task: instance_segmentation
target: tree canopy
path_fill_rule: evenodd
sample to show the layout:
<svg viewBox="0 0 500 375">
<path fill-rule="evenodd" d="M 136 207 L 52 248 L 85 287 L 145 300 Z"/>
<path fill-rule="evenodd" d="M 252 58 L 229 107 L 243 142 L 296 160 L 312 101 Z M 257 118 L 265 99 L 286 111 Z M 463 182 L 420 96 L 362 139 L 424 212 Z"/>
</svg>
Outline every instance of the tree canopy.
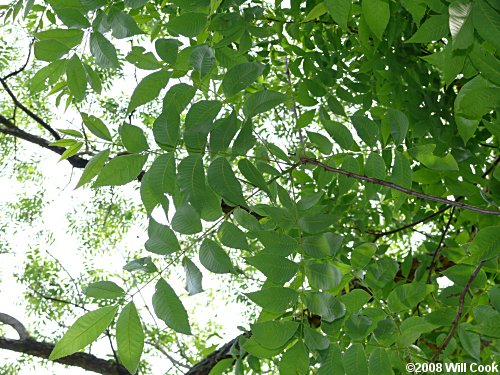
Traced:
<svg viewBox="0 0 500 375">
<path fill-rule="evenodd" d="M 497 284 L 500 243 L 500 119 L 500 6 L 496 0 L 292 0 L 288 1 L 235 0 L 16 0 L 0 6 L 0 86 L 0 159 L 4 181 L 15 181 L 20 190 L 15 202 L 3 202 L 1 257 L 16 254 L 17 270 L 1 269 L 15 277 L 18 299 L 30 318 L 27 330 L 21 320 L 2 311 L 0 322 L 15 329 L 20 339 L 0 336 L 0 348 L 26 354 L 23 361 L 38 357 L 104 374 L 152 373 L 159 352 L 165 367 L 158 373 L 215 374 L 406 374 L 408 363 L 422 363 L 431 372 L 444 362 L 493 363 L 500 350 L 500 289 Z M 52 204 L 46 196 L 62 177 L 71 193 L 58 207 L 79 203 L 57 223 L 77 243 L 82 270 L 66 269 L 63 253 L 50 254 L 57 238 L 41 225 L 43 213 Z M 191 302 L 195 298 L 205 304 L 239 303 L 245 310 L 239 337 L 221 337 L 216 346 L 211 341 L 232 311 L 222 311 L 218 318 L 205 316 L 208 310 Z M 40 228 L 25 250 L 7 240 L 21 238 L 28 228 Z M 127 247 L 135 235 L 145 239 L 138 248 Z M 17 373 L 18 364 L 4 365 L 4 373 Z M 99 263 L 118 267 L 113 272 Z"/>
</svg>

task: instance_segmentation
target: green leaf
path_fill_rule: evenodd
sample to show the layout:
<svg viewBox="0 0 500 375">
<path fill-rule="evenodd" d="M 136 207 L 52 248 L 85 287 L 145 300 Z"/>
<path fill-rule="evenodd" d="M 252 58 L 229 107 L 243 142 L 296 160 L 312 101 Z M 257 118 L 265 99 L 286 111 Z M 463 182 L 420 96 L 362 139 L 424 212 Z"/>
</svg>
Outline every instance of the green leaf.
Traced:
<svg viewBox="0 0 500 375">
<path fill-rule="evenodd" d="M 411 284 L 398 285 L 389 295 L 387 300 L 389 308 L 394 312 L 397 312 L 414 308 L 418 303 L 424 300 L 426 296 L 434 290 L 434 286 L 421 283 L 409 283 Z"/>
<path fill-rule="evenodd" d="M 202 78 L 206 76 L 212 69 L 216 63 L 212 48 L 207 45 L 201 45 L 194 47 L 189 57 L 189 64 L 194 70 L 199 72 Z"/>
<path fill-rule="evenodd" d="M 498 235 L 500 230 L 500 226 L 491 226 L 489 227 L 483 228 L 478 232 L 473 241 L 469 244 L 468 251 L 471 255 L 467 260 L 467 263 L 477 265 L 479 262 L 494 259 L 500 254 L 500 239 Z"/>
<path fill-rule="evenodd" d="M 307 350 L 303 342 L 299 340 L 296 344 L 285 352 L 282 357 L 279 366 L 279 371 L 280 375 L 296 374 L 297 375 L 307 375 L 309 372 L 309 355 Z"/>
<path fill-rule="evenodd" d="M 270 196 L 271 193 L 267 184 L 261 172 L 247 159 L 241 159 L 238 163 L 238 168 L 243 175 L 251 184 L 265 192 Z"/>
<path fill-rule="evenodd" d="M 120 314 L 116 324 L 116 329 L 117 351 L 121 362 L 132 374 L 136 373 L 143 350 L 145 338 L 142 325 L 136 308 L 134 302 L 130 301 L 123 309 Z"/>
<path fill-rule="evenodd" d="M 362 0 L 362 13 L 365 20 L 368 26 L 375 36 L 380 40 L 382 40 L 382 36 L 389 22 L 390 16 L 390 9 L 388 1 L 384 0 Z"/>
<path fill-rule="evenodd" d="M 211 368 L 209 373 L 207 374 L 210 375 L 222 375 L 229 369 L 233 366 L 234 359 L 232 358 L 227 358 L 219 361 Z"/>
<path fill-rule="evenodd" d="M 351 12 L 352 0 L 325 0 L 324 2 L 330 15 L 337 24 L 345 30 L 348 30 L 347 25 Z"/>
<path fill-rule="evenodd" d="M 177 208 L 175 213 L 172 219 L 172 228 L 177 232 L 183 234 L 194 234 L 198 233 L 202 230 L 202 226 L 200 216 L 194 208 L 188 204 L 183 204 Z"/>
<path fill-rule="evenodd" d="M 378 138 L 379 128 L 377 124 L 372 120 L 365 116 L 356 115 L 351 117 L 351 121 L 355 127 L 356 131 L 359 136 L 368 146 L 375 147 L 377 143 Z"/>
<path fill-rule="evenodd" d="M 258 114 L 266 112 L 270 110 L 278 105 L 283 103 L 287 101 L 288 97 L 286 95 L 279 92 L 268 90 L 262 90 L 252 94 L 247 97 L 243 107 L 243 111 L 246 117 L 250 118 Z"/>
<path fill-rule="evenodd" d="M 240 124 L 237 118 L 236 112 L 234 110 L 231 114 L 224 118 L 216 120 L 214 124 L 214 129 L 210 133 L 210 151 L 213 153 L 221 153 L 225 152 L 228 148 L 235 135 L 239 128 Z"/>
<path fill-rule="evenodd" d="M 168 111 L 175 110 L 176 113 L 180 114 L 187 106 L 193 98 L 196 92 L 196 88 L 190 85 L 184 83 L 180 83 L 172 86 L 167 92 L 163 100 L 163 112 Z M 218 112 L 218 111 L 213 116 L 214 119 Z"/>
<path fill-rule="evenodd" d="M 250 85 L 261 75 L 264 70 L 265 66 L 259 63 L 255 62 L 247 62 L 233 66 L 227 71 L 222 81 L 221 87 L 224 93 L 227 97 L 231 97 L 235 95 L 240 91 L 244 89 Z"/>
<path fill-rule="evenodd" d="M 328 337 L 325 336 L 311 327 L 304 327 L 304 341 L 307 346 L 310 350 L 325 350 L 329 347 L 330 343 Z"/>
<path fill-rule="evenodd" d="M 475 29 L 482 38 L 490 42 L 497 50 L 500 50 L 500 20 L 498 16 L 498 11 L 496 11 L 484 0 L 479 0 L 474 2 L 472 13 L 473 23 Z"/>
<path fill-rule="evenodd" d="M 342 360 L 342 356 L 339 345 L 336 343 L 331 343 L 327 354 L 323 357 L 321 361 L 321 365 L 318 371 L 318 375 L 330 375 L 338 371 L 343 374 L 344 370 Z"/>
<path fill-rule="evenodd" d="M 158 270 L 154 263 L 152 262 L 151 257 L 145 257 L 137 259 L 136 259 L 129 262 L 122 268 L 125 270 L 131 272 L 139 270 L 148 273 L 153 273 L 158 271 Z"/>
<path fill-rule="evenodd" d="M 327 12 L 327 8 L 324 2 L 321 2 L 315 6 L 311 10 L 303 20 L 302 22 L 309 22 L 314 20 L 320 17 Z"/>
<path fill-rule="evenodd" d="M 384 119 L 388 123 L 391 134 L 394 141 L 395 145 L 399 145 L 405 140 L 409 126 L 409 122 L 407 116 L 402 112 L 396 109 L 389 108 Z"/>
<path fill-rule="evenodd" d="M 158 156 L 154 161 L 148 171 L 152 189 L 156 194 L 161 196 L 165 193 L 173 194 L 175 190 L 176 179 L 176 175 L 175 156 L 171 153 L 166 153 Z"/>
<path fill-rule="evenodd" d="M 332 144 L 328 138 L 323 135 L 319 133 L 308 131 L 307 130 L 307 134 L 309 139 L 317 148 L 322 154 L 327 155 L 331 154 L 332 150 Z"/>
<path fill-rule="evenodd" d="M 345 316 L 346 310 L 345 305 L 330 293 L 322 292 L 306 292 L 304 295 L 304 301 L 309 311 L 314 314 L 320 315 L 323 321 L 328 322 L 332 322 Z"/>
<path fill-rule="evenodd" d="M 88 116 L 86 113 L 80 112 L 84 124 L 91 133 L 100 138 L 108 141 L 112 142 L 112 138 L 110 133 L 108 129 L 102 120 L 92 115 Z"/>
<path fill-rule="evenodd" d="M 167 39 L 161 38 L 156 40 L 155 44 L 155 48 L 156 52 L 161 59 L 171 65 L 175 65 L 177 58 L 178 50 L 180 43 L 177 39 Z"/>
<path fill-rule="evenodd" d="M 127 113 L 131 112 L 138 107 L 151 101 L 155 99 L 159 96 L 160 91 L 166 86 L 171 75 L 170 71 L 160 70 L 149 75 L 142 79 L 135 89 L 131 97 L 131 99 L 127 109 Z"/>
<path fill-rule="evenodd" d="M 103 68 L 116 68 L 119 66 L 116 49 L 112 43 L 98 31 L 93 31 L 90 36 L 90 49 L 91 53 L 95 60 L 98 65 Z"/>
<path fill-rule="evenodd" d="M 191 38 L 195 37 L 201 33 L 205 29 L 207 22 L 207 15 L 202 13 L 188 12 L 175 17 L 172 19 L 170 19 L 167 25 L 168 30 L 172 33 L 179 34 Z"/>
<path fill-rule="evenodd" d="M 246 262 L 259 270 L 270 280 L 277 283 L 284 283 L 290 280 L 298 272 L 298 265 L 294 262 L 284 257 L 277 255 L 264 253 L 260 253 L 255 256 L 245 258 Z"/>
<path fill-rule="evenodd" d="M 443 157 L 434 156 L 433 152 L 437 145 L 431 144 L 426 144 L 409 149 L 408 151 L 414 158 L 427 167 L 434 170 L 443 171 L 458 171 L 458 165 L 452 154 L 448 154 Z"/>
<path fill-rule="evenodd" d="M 178 168 L 178 183 L 180 188 L 194 207 L 200 212 L 206 202 L 206 190 L 205 175 L 202 156 L 196 155 L 189 155 L 180 162 Z"/>
<path fill-rule="evenodd" d="M 274 230 L 268 231 L 262 231 L 262 230 L 254 233 L 257 238 L 264 246 L 268 251 L 274 254 L 282 256 L 289 256 L 297 250 L 298 243 L 296 239 L 285 234 L 278 232 Z"/>
<path fill-rule="evenodd" d="M 108 159 L 110 151 L 106 149 L 93 156 L 89 161 L 86 166 L 75 188 L 76 189 L 90 182 L 93 178 L 99 174 L 105 163 Z"/>
<path fill-rule="evenodd" d="M 180 250 L 180 246 L 175 234 L 168 226 L 160 224 L 152 218 L 149 219 L 148 234 L 149 237 L 145 244 L 145 248 L 149 251 L 156 254 L 163 255 L 168 255 Z"/>
<path fill-rule="evenodd" d="M 386 166 L 384 161 L 382 157 L 377 153 L 371 152 L 366 160 L 365 171 L 366 176 L 371 177 L 377 178 L 383 180 L 386 178 Z"/>
<path fill-rule="evenodd" d="M 462 116 L 466 118 L 480 120 L 484 114 L 488 113 L 498 106 L 499 100 L 500 88 L 486 80 L 479 74 L 463 86 L 456 97 L 454 105 L 455 116 Z M 464 140 L 469 138 L 473 135 L 467 134 L 461 135 Z"/>
<path fill-rule="evenodd" d="M 358 312 L 371 298 L 370 294 L 365 291 L 361 289 L 355 289 L 345 294 L 341 298 L 342 302 L 344 303 L 346 307 L 349 312 L 354 313 Z"/>
<path fill-rule="evenodd" d="M 125 155 L 121 156 L 118 156 L 110 160 L 103 168 L 93 186 L 95 187 L 124 185 L 136 179 L 141 172 L 144 165 L 147 159 L 147 155 Z"/>
<path fill-rule="evenodd" d="M 312 288 L 319 290 L 329 290 L 333 289 L 339 285 L 343 277 L 343 276 L 339 269 L 334 266 L 327 263 L 308 262 L 306 265 L 305 272 L 306 275 Z"/>
<path fill-rule="evenodd" d="M 245 198 L 243 196 L 241 186 L 239 182 L 236 178 L 232 169 L 228 161 L 223 157 L 219 157 L 212 161 L 207 171 L 207 177 L 208 183 L 216 193 L 222 196 L 227 202 L 235 205 L 246 206 Z"/>
<path fill-rule="evenodd" d="M 101 299 L 115 299 L 121 297 L 125 295 L 125 291 L 119 286 L 115 283 L 111 281 L 101 281 L 95 282 L 90 284 L 83 289 L 83 292 L 86 296 Z"/>
<path fill-rule="evenodd" d="M 474 28 L 472 22 L 472 17 L 470 16 L 472 8 L 472 4 L 470 2 L 466 2 L 462 0 L 458 0 L 451 3 L 449 7 L 449 27 L 452 38 L 452 45 L 453 49 L 466 49 L 471 46 L 474 40 Z"/>
<path fill-rule="evenodd" d="M 354 148 L 354 140 L 350 131 L 348 128 L 339 122 L 335 121 L 327 120 L 322 122 L 325 129 L 328 133 L 342 149 L 353 150 Z"/>
<path fill-rule="evenodd" d="M 76 46 L 81 43 L 84 33 L 82 30 L 74 29 L 64 29 L 56 28 L 42 31 L 35 34 L 35 37 L 40 41 L 48 41 L 50 44 L 55 42 L 60 43 L 66 46 L 68 51 L 72 48 Z"/>
<path fill-rule="evenodd" d="M 234 271 L 234 268 L 232 264 L 231 260 L 225 251 L 214 241 L 209 239 L 205 239 L 202 243 L 200 247 L 199 254 L 199 259 L 201 264 L 208 270 L 214 273 L 230 273 Z"/>
<path fill-rule="evenodd" d="M 485 78 L 500 87 L 500 61 L 492 54 L 482 48 L 476 44 L 474 44 L 472 50 L 469 54 L 469 58 L 470 58 L 474 66 L 481 74 Z"/>
<path fill-rule="evenodd" d="M 202 281 L 202 274 L 196 265 L 188 258 L 184 257 L 182 261 L 183 269 L 184 267 L 186 281 L 185 282 L 185 288 L 187 292 L 188 292 L 190 296 L 203 292 Z"/>
<path fill-rule="evenodd" d="M 109 12 L 107 18 L 107 22 L 111 25 L 112 33 L 113 37 L 120 39 L 131 37 L 136 35 L 145 34 L 138 26 L 136 22 L 133 17 L 129 14 L 123 12 L 116 7 L 112 6 Z"/>
<path fill-rule="evenodd" d="M 400 326 L 401 335 L 398 338 L 397 342 L 398 346 L 402 347 L 406 347 L 411 345 L 420 337 L 422 333 L 430 332 L 436 328 L 436 325 L 430 323 L 422 317 L 413 316 L 404 320 Z"/>
<path fill-rule="evenodd" d="M 70 91 L 73 96 L 77 101 L 81 101 L 85 98 L 87 83 L 87 79 L 85 70 L 81 61 L 78 55 L 74 54 L 68 61 L 66 68 L 67 83 Z"/>
<path fill-rule="evenodd" d="M 153 123 L 153 134 L 156 142 L 158 146 L 165 150 L 170 151 L 174 150 L 177 146 L 178 141 L 179 137 L 180 119 L 179 113 L 169 108 L 168 110 L 164 110 Z"/>
<path fill-rule="evenodd" d="M 218 232 L 218 236 L 222 244 L 228 247 L 238 249 L 249 250 L 249 246 L 247 241 L 247 237 L 245 233 L 241 231 L 238 227 L 228 221 L 224 221 L 220 226 Z"/>
<path fill-rule="evenodd" d="M 410 164 L 406 156 L 397 150 L 395 154 L 394 164 L 392 168 L 392 176 L 391 181 L 397 184 L 406 188 L 410 188 L 412 184 L 412 172 Z"/>
<path fill-rule="evenodd" d="M 245 294 L 248 298 L 261 307 L 265 310 L 274 313 L 281 313 L 287 310 L 297 302 L 298 298 L 298 293 L 294 290 L 290 288 L 278 287 L 269 287 L 256 292 L 246 293 Z"/>
<path fill-rule="evenodd" d="M 180 299 L 170 285 L 162 278 L 160 278 L 156 285 L 152 300 L 154 310 L 157 317 L 165 322 L 167 326 L 180 333 L 191 335 L 191 331 L 187 313 Z"/>
<path fill-rule="evenodd" d="M 74 142 L 73 144 L 69 146 L 61 156 L 60 160 L 64 160 L 70 158 L 70 157 L 75 155 L 81 148 L 83 146 L 83 142 Z"/>
<path fill-rule="evenodd" d="M 480 336 L 476 333 L 471 331 L 472 325 L 469 323 L 463 323 L 459 325 L 457 330 L 459 339 L 462 346 L 468 354 L 470 354 L 475 360 L 480 360 L 481 348 L 481 340 Z"/>
<path fill-rule="evenodd" d="M 443 14 L 441 15 L 433 15 L 428 18 L 419 28 L 415 34 L 414 33 L 407 43 L 426 43 L 438 40 L 449 35 L 449 22 L 448 15 Z"/>
<path fill-rule="evenodd" d="M 370 332 L 370 328 L 372 325 L 372 320 L 368 317 L 364 315 L 355 313 L 350 315 L 347 319 L 344 324 L 346 333 L 349 335 L 352 340 L 359 340 L 365 338 Z"/>
<path fill-rule="evenodd" d="M 145 135 L 140 127 L 125 123 L 119 127 L 119 133 L 123 144 L 128 151 L 132 153 L 139 153 L 148 150 L 149 146 Z"/>
<path fill-rule="evenodd" d="M 76 320 L 67 331 L 59 342 L 55 346 L 48 359 L 53 361 L 67 356 L 81 350 L 96 340 L 101 334 L 111 323 L 118 309 L 118 306 L 106 306 L 85 314 Z"/>
<path fill-rule="evenodd" d="M 53 39 L 51 40 L 43 40 L 35 42 L 34 47 L 34 54 L 37 59 L 45 61 L 52 61 L 57 60 L 67 53 L 68 53 L 71 48 L 66 45 L 58 40 Z"/>
<path fill-rule="evenodd" d="M 283 346 L 293 337 L 299 326 L 298 322 L 286 321 L 268 321 L 260 323 L 251 324 L 252 335 L 259 344 L 268 349 L 275 349 Z"/>
<path fill-rule="evenodd" d="M 365 243 L 358 246 L 352 251 L 351 258 L 351 265 L 356 268 L 363 268 L 370 263 L 371 260 L 377 249 L 376 245 L 372 243 Z"/>
<path fill-rule="evenodd" d="M 368 375 L 368 364 L 363 345 L 359 343 L 353 343 L 345 352 L 343 356 L 343 363 L 346 375 Z"/>
<path fill-rule="evenodd" d="M 29 88 L 31 94 L 35 94 L 46 89 L 47 89 L 46 83 L 48 79 L 49 84 L 53 82 L 57 82 L 65 70 L 66 60 L 64 59 L 60 59 L 52 62 L 46 66 L 40 69 L 33 77 L 30 84 Z"/>
<path fill-rule="evenodd" d="M 385 349 L 381 348 L 375 348 L 371 353 L 369 359 L 369 365 L 370 373 L 373 374 L 388 375 L 392 375 L 393 373 L 390 359 Z"/>
</svg>

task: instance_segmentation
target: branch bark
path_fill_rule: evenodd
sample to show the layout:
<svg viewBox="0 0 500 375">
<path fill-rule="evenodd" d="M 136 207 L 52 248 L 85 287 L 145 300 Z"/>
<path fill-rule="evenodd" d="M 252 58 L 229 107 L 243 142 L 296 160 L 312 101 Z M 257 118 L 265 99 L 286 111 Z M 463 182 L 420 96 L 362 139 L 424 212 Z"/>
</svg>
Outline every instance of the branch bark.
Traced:
<svg viewBox="0 0 500 375">
<path fill-rule="evenodd" d="M 22 323 L 15 318 L 7 314 L 0 313 L 0 322 L 12 326 L 18 332 L 20 339 L 12 339 L 0 336 L 0 349 L 4 349 L 37 357 L 39 358 L 48 359 L 55 345 L 50 343 L 39 341 L 29 336 L 28 332 Z M 131 375 L 125 367 L 114 362 L 100 358 L 88 353 L 81 352 L 53 361 L 62 364 L 72 366 L 79 367 L 85 370 L 105 375 Z"/>
<path fill-rule="evenodd" d="M 408 189 L 396 184 L 375 178 L 369 177 L 341 169 L 335 168 L 322 163 L 315 159 L 304 157 L 301 160 L 302 164 L 306 164 L 315 165 L 325 170 L 340 174 L 356 179 L 388 187 L 389 188 L 400 191 L 408 195 L 427 200 L 429 200 L 468 210 L 485 214 L 500 216 L 500 211 L 496 211 L 485 209 L 459 202 L 422 193 Z"/>
<path fill-rule="evenodd" d="M 472 274 L 469 279 L 466 285 L 462 291 L 459 296 L 459 303 L 458 310 L 449 333 L 443 342 L 435 352 L 431 358 L 431 362 L 434 362 L 437 357 L 442 353 L 449 343 L 453 337 L 456 330 L 458 326 L 463 313 L 463 308 L 465 304 L 465 298 L 470 289 L 471 286 L 485 262 L 486 261 L 481 261 Z"/>
</svg>

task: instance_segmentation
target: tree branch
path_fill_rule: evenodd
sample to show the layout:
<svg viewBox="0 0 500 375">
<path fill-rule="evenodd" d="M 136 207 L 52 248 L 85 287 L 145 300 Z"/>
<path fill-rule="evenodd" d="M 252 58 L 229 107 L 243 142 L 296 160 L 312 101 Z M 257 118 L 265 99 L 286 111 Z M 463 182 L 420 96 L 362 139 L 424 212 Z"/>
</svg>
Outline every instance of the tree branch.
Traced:
<svg viewBox="0 0 500 375">
<path fill-rule="evenodd" d="M 34 135 L 23 130 L 14 125 L 11 121 L 4 116 L 0 114 L 0 133 L 11 135 L 18 138 L 22 139 L 31 143 L 50 150 L 60 155 L 61 155 L 65 152 L 64 148 L 56 146 L 51 146 L 49 141 L 36 135 Z M 73 156 L 67 159 L 73 167 L 80 168 L 84 168 L 89 161 L 78 156 Z"/>
<path fill-rule="evenodd" d="M 7 314 L 0 313 L 0 322 L 12 326 L 18 333 L 21 339 L 17 340 L 0 336 L 0 348 L 41 358 L 48 359 L 55 345 L 51 343 L 38 341 L 30 337 L 24 325 L 15 318 Z M 79 352 L 54 361 L 58 363 L 82 368 L 82 369 L 106 375 L 131 375 L 126 368 L 114 362 L 103 359 L 87 353 Z"/>
<path fill-rule="evenodd" d="M 8 85 L 4 78 L 0 78 L 0 82 L 8 94 L 11 98 L 15 106 L 19 108 L 44 128 L 57 140 L 61 139 L 60 135 L 47 123 L 37 115 L 19 101 Z"/>
<path fill-rule="evenodd" d="M 232 347 L 238 344 L 240 337 L 248 337 L 252 334 L 249 332 L 241 335 L 228 342 L 218 349 L 193 366 L 189 370 L 185 375 L 208 375 L 211 369 L 219 362 L 224 359 L 232 358 L 232 355 L 228 353 L 230 352 Z"/>
<path fill-rule="evenodd" d="M 396 184 L 375 178 L 360 175 L 356 173 L 332 167 L 322 163 L 315 159 L 303 157 L 301 159 L 302 164 L 308 164 L 315 165 L 326 170 L 360 180 L 388 187 L 392 189 L 397 190 L 409 195 L 426 200 L 430 200 L 456 207 L 462 208 L 468 210 L 485 214 L 500 216 L 500 211 L 496 211 L 485 209 L 459 202 L 422 193 L 408 189 Z"/>
<path fill-rule="evenodd" d="M 474 280 L 477 276 L 485 261 L 481 261 L 472 274 L 469 279 L 466 285 L 462 291 L 459 296 L 459 304 L 457 313 L 452 323 L 452 327 L 449 333 L 443 342 L 435 352 L 430 360 L 433 362 L 440 355 L 447 346 L 453 337 L 462 316 L 464 304 L 465 304 L 465 298 L 470 289 L 471 286 Z"/>
</svg>

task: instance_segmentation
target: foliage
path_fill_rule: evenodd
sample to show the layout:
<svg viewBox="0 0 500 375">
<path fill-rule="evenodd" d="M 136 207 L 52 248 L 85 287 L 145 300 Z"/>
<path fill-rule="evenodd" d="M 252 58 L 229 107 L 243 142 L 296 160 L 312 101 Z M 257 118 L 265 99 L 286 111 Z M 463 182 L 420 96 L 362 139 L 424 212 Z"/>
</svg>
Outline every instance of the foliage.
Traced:
<svg viewBox="0 0 500 375">
<path fill-rule="evenodd" d="M 74 234 L 90 233 L 87 252 L 109 237 L 99 229 L 108 225 L 119 228 L 138 212 L 112 201 L 103 217 L 107 186 L 136 186 L 149 221 L 144 251 L 124 267 L 141 275 L 138 284 L 120 285 L 108 282 L 81 286 L 87 296 L 110 302 L 78 318 L 54 348 L 51 360 L 82 350 L 109 327 L 115 330 L 119 360 L 132 374 L 138 369 L 144 344 L 142 313 L 133 303 L 143 287 L 157 285 L 149 308 L 178 336 L 200 333 L 165 272 L 184 271 L 188 295 L 203 293 L 203 273 L 225 274 L 240 286 L 258 284 L 258 290 L 243 290 L 247 299 L 262 309 L 229 353 L 235 359 L 219 361 L 212 372 L 259 373 L 267 369 L 282 374 L 318 373 L 375 374 L 405 373 L 406 362 L 492 362 L 498 352 L 500 302 L 498 288 L 500 173 L 498 168 L 500 88 L 500 9 L 494 0 L 393 0 L 323 0 L 275 2 L 232 0 L 110 1 L 15 1 L 2 9 L 6 24 L 16 22 L 33 37 L 34 62 L 1 82 L 25 76 L 17 90 L 55 98 L 55 106 L 76 113 L 82 126 L 57 130 L 50 147 L 75 166 L 86 167 L 76 187 L 95 189 L 98 205 L 87 228 L 72 224 Z M 3 121 L 0 130 L 6 136 L 19 136 Z M 123 77 L 128 91 L 125 99 L 117 91 Z M 42 205 L 37 201 L 24 199 L 19 206 Z M 46 133 L 47 127 L 23 110 Z M 126 223 L 114 236 L 121 237 L 128 227 Z M 451 280 L 443 287 L 441 276 Z"/>
</svg>

